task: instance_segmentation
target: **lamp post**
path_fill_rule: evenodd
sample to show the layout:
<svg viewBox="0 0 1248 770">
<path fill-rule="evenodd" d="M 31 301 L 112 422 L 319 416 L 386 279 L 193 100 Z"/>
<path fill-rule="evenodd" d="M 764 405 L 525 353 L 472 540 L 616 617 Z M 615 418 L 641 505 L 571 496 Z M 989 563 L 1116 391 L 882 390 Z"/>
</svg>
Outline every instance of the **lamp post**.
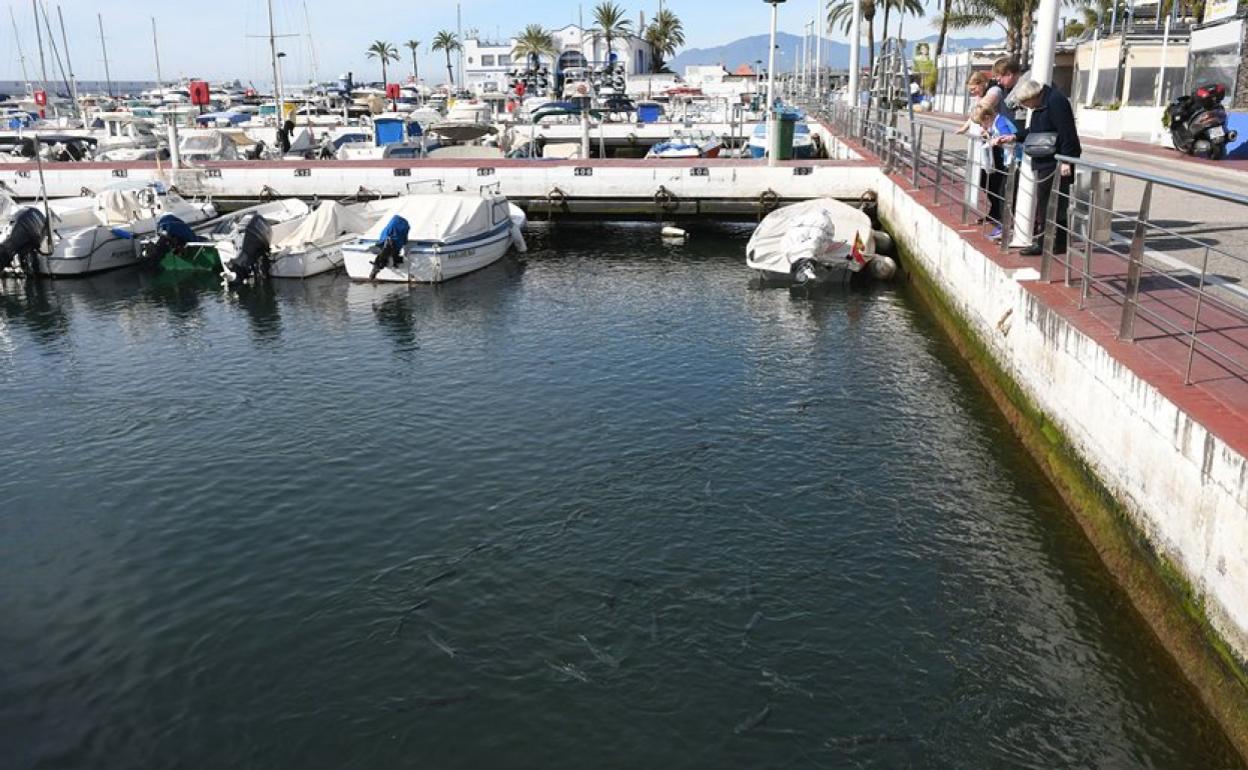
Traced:
<svg viewBox="0 0 1248 770">
<path fill-rule="evenodd" d="M 284 103 L 282 91 L 282 74 L 281 69 L 282 61 L 287 55 L 283 52 L 277 52 L 275 60 L 275 104 L 277 111 L 276 119 L 279 130 L 284 122 Z"/>
<path fill-rule="evenodd" d="M 776 41 L 778 10 L 778 6 L 786 0 L 763 0 L 771 6 L 770 31 L 770 40 L 768 66 L 767 117 L 768 125 L 767 133 L 768 139 L 768 164 L 774 166 L 778 163 L 779 135 L 779 123 L 778 114 L 775 109 L 775 73 Z"/>
</svg>

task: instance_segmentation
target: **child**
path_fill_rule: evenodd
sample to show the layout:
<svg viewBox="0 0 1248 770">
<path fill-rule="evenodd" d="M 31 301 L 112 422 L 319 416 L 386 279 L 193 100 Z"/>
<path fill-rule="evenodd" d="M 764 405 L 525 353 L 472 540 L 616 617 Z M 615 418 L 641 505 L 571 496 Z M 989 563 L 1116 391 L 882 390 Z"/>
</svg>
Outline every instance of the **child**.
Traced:
<svg viewBox="0 0 1248 770">
<path fill-rule="evenodd" d="M 981 167 L 980 185 L 987 195 L 988 201 L 987 219 L 993 225 L 988 237 L 994 240 L 1000 237 L 1001 233 L 1002 198 L 1004 187 L 1006 163 L 1001 149 L 992 146 L 992 139 L 999 135 L 998 114 L 994 107 L 982 104 L 972 109 L 970 119 L 973 125 L 968 134 L 981 140 L 976 143 Z"/>
</svg>

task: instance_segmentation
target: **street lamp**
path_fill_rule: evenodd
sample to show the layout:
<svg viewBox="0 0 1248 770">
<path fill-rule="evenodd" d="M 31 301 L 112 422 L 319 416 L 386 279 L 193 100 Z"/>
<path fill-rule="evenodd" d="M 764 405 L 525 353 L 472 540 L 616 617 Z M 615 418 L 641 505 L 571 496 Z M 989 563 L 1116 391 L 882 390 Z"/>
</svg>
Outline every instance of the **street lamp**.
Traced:
<svg viewBox="0 0 1248 770">
<path fill-rule="evenodd" d="M 285 52 L 277 52 L 276 57 L 275 104 L 277 111 L 276 119 L 279 129 L 284 123 L 284 108 L 282 90 L 282 73 L 281 71 L 282 61 L 286 56 Z"/>
<path fill-rule="evenodd" d="M 768 122 L 767 133 L 767 139 L 768 164 L 774 166 L 778 161 L 780 138 L 779 116 L 775 108 L 775 60 L 778 6 L 786 0 L 764 0 L 771 8 L 769 57 L 768 64 L 768 97 L 766 118 Z"/>
</svg>

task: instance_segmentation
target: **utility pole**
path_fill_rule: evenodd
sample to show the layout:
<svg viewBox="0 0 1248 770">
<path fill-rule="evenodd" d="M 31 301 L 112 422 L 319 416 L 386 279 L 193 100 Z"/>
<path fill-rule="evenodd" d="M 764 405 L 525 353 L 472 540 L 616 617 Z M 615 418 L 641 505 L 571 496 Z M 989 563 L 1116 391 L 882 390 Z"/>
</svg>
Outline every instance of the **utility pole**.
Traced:
<svg viewBox="0 0 1248 770">
<path fill-rule="evenodd" d="M 108 96 L 113 97 L 113 89 L 111 81 L 111 75 L 109 69 L 109 63 L 102 19 L 102 14 L 97 14 L 99 26 L 100 38 L 103 54 L 103 59 L 106 78 Z"/>
</svg>

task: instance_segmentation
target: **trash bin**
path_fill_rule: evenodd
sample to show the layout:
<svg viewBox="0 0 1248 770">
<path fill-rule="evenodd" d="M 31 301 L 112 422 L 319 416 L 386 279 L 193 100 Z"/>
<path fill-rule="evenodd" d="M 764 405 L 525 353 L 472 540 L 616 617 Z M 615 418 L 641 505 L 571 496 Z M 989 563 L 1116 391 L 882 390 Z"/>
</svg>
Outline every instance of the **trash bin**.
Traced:
<svg viewBox="0 0 1248 770">
<path fill-rule="evenodd" d="M 795 129 L 797 121 L 796 116 L 789 114 L 781 114 L 773 121 L 770 130 L 777 132 L 772 136 L 778 137 L 771 145 L 775 150 L 778 160 L 790 160 L 793 156 L 793 146 Z"/>
</svg>

